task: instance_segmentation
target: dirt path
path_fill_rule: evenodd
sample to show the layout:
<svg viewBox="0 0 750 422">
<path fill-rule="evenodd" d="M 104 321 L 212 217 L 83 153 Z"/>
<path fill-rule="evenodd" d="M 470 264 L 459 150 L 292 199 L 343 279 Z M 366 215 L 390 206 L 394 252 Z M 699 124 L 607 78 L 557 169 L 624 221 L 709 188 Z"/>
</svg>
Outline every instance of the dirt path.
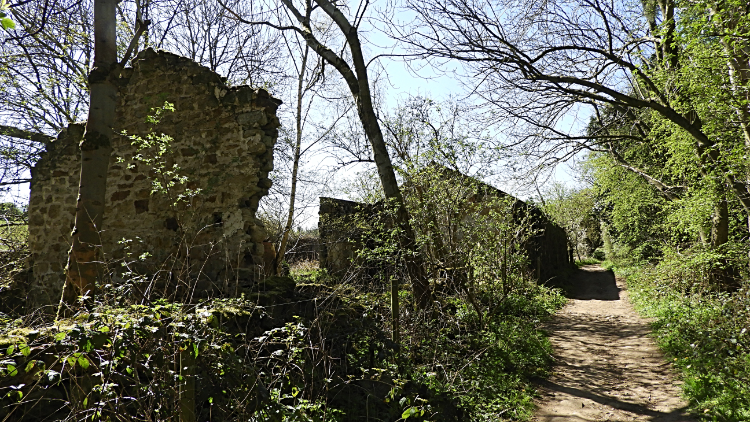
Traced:
<svg viewBox="0 0 750 422">
<path fill-rule="evenodd" d="M 680 398 L 680 386 L 671 367 L 650 337 L 648 322 L 636 314 L 629 301 L 627 292 L 621 280 L 616 281 L 614 275 L 598 266 L 585 266 L 576 276 L 569 296 L 572 300 L 547 326 L 555 352 L 556 364 L 552 377 L 540 384 L 541 398 L 537 400 L 538 409 L 534 420 L 540 422 L 585 421 L 626 421 L 695 422 L 695 419 L 685 416 L 686 402 Z"/>
</svg>

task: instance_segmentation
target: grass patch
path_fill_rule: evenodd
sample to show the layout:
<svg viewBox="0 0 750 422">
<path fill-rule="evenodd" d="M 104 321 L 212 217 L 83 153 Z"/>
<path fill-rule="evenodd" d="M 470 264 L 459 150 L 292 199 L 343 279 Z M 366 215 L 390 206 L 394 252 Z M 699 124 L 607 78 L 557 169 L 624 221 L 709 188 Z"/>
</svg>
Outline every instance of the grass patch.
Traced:
<svg viewBox="0 0 750 422">
<path fill-rule="evenodd" d="M 594 265 L 599 264 L 602 262 L 601 261 L 592 257 L 588 257 L 581 260 L 576 260 L 575 264 L 578 268 L 588 265 Z"/>
<path fill-rule="evenodd" d="M 24 224 L 15 225 L 13 224 L 0 224 L 0 251 L 11 250 L 16 250 L 21 245 L 25 245 L 28 238 L 28 226 Z"/>
</svg>

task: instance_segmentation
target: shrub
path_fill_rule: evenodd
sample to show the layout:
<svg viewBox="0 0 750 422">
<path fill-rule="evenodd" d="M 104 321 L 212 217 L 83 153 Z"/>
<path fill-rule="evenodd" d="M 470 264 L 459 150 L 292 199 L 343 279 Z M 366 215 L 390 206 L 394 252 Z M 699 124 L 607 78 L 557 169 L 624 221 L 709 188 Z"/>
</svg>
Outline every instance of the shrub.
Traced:
<svg viewBox="0 0 750 422">
<path fill-rule="evenodd" d="M 719 291 L 711 282 L 711 268 L 718 264 L 715 254 L 722 252 L 698 250 L 686 255 L 668 254 L 656 267 L 648 266 L 630 271 L 628 278 L 629 289 L 638 308 L 647 315 L 656 319 L 653 325 L 659 346 L 667 352 L 676 367 L 683 371 L 685 392 L 695 411 L 713 421 L 742 421 L 750 419 L 750 326 L 750 285 L 745 281 L 738 289 L 731 293 Z"/>
</svg>

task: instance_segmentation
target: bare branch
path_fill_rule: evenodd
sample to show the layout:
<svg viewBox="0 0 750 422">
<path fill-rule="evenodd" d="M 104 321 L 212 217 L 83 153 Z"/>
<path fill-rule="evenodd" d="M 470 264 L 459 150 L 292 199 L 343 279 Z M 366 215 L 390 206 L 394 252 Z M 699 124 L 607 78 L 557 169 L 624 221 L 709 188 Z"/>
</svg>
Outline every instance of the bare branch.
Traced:
<svg viewBox="0 0 750 422">
<path fill-rule="evenodd" d="M 55 138 L 46 134 L 22 129 L 10 126 L 0 125 L 0 135 L 3 135 L 21 139 L 29 140 L 34 142 L 43 143 L 47 143 L 53 141 Z"/>
</svg>

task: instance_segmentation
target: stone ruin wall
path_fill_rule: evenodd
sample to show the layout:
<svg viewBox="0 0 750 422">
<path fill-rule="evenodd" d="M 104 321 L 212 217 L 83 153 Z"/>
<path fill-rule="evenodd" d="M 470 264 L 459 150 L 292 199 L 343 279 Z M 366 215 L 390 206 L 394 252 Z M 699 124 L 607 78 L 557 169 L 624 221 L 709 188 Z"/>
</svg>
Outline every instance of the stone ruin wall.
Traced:
<svg viewBox="0 0 750 422">
<path fill-rule="evenodd" d="M 353 262 L 357 265 L 363 263 L 357 262 L 356 251 L 365 246 L 367 241 L 356 227 L 356 221 L 370 221 L 376 218 L 378 211 L 377 206 L 321 196 L 319 217 L 320 251 L 320 268 L 325 268 L 330 274 L 343 275 L 351 271 Z M 532 222 L 532 229 L 536 234 L 525 244 L 530 263 L 529 270 L 533 272 L 537 279 L 543 282 L 549 280 L 571 268 L 573 264 L 570 258 L 566 231 L 548 219 L 541 210 L 511 196 L 516 202 L 513 207 L 516 221 L 528 220 Z M 491 195 L 510 196 L 506 193 L 486 184 L 482 184 Z"/>
<path fill-rule="evenodd" d="M 356 250 L 360 248 L 363 242 L 360 234 L 356 227 L 356 218 L 360 215 L 369 215 L 373 213 L 372 206 L 356 202 L 326 197 L 320 197 L 319 220 L 318 226 L 319 232 L 319 266 L 326 269 L 331 275 L 341 275 L 347 272 L 352 266 L 352 262 L 356 260 Z"/>
<path fill-rule="evenodd" d="M 144 137 L 150 132 L 172 136 L 171 151 L 164 156 L 164 165 L 179 165 L 179 175 L 187 177 L 187 184 L 178 184 L 173 197 L 186 189 L 201 189 L 198 195 L 178 203 L 161 193 L 152 193 L 152 181 L 160 176 L 149 166 L 133 160 L 136 150 L 127 136 L 116 135 L 113 140 L 113 152 L 109 167 L 105 214 L 101 238 L 109 273 L 122 273 L 127 268 L 173 283 L 189 280 L 201 283 L 198 288 L 232 294 L 240 284 L 251 282 L 257 277 L 263 260 L 265 230 L 255 216 L 259 201 L 272 185 L 267 175 L 273 168 L 273 150 L 280 125 L 275 112 L 280 103 L 265 91 L 244 86 L 228 87 L 220 76 L 188 59 L 170 53 L 148 49 L 139 54 L 120 79 L 115 133 L 137 134 Z M 29 297 L 36 304 L 56 303 L 60 297 L 74 220 L 80 165 L 79 142 L 83 133 L 83 125 L 72 125 L 51 142 L 33 170 L 29 208 L 30 261 L 31 267 Z M 164 112 L 158 125 L 145 123 L 150 110 L 163 105 L 166 100 L 174 105 L 175 112 Z M 150 256 L 139 259 L 146 251 Z"/>
</svg>

